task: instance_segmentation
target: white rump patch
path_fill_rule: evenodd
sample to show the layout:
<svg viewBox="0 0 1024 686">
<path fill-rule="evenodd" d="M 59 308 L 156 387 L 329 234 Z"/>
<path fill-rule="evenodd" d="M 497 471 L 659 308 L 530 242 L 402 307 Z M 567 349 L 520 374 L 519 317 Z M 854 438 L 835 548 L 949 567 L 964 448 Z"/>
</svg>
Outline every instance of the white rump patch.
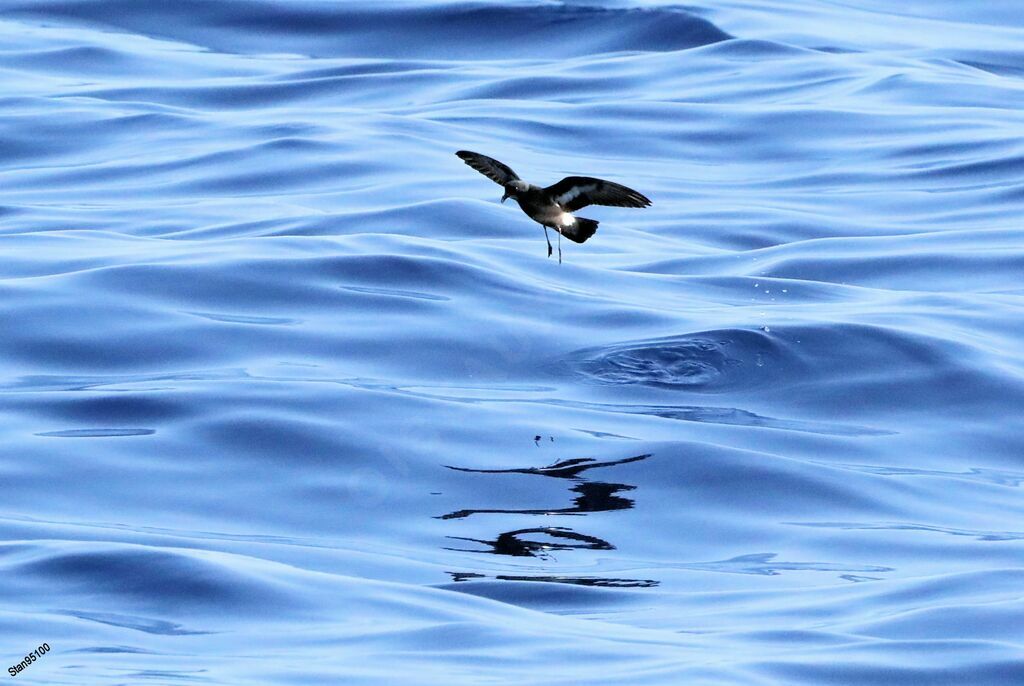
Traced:
<svg viewBox="0 0 1024 686">
<path fill-rule="evenodd" d="M 559 222 L 561 226 L 566 227 L 573 226 L 576 222 L 576 218 L 572 214 L 568 213 L 564 213 L 559 217 Z"/>
</svg>

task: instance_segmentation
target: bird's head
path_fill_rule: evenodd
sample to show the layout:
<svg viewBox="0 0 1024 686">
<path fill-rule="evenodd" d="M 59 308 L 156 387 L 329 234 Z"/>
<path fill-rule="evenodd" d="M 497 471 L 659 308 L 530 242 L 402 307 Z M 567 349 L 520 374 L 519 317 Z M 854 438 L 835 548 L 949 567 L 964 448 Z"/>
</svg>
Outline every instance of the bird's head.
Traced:
<svg viewBox="0 0 1024 686">
<path fill-rule="evenodd" d="M 518 198 L 519 194 L 527 189 L 527 184 L 520 179 L 516 179 L 511 181 L 504 186 L 505 191 L 501 199 L 502 204 L 507 198 Z"/>
</svg>

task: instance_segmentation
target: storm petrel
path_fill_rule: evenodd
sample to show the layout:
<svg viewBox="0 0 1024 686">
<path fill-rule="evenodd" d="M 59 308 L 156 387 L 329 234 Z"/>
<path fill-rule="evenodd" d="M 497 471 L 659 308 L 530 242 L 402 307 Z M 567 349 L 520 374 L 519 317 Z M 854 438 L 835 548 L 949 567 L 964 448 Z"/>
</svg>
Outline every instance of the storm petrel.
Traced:
<svg viewBox="0 0 1024 686">
<path fill-rule="evenodd" d="M 651 206 L 651 201 L 639 192 L 614 182 L 590 177 L 570 176 L 548 187 L 541 187 L 525 182 L 508 166 L 494 159 L 478 153 L 463 150 L 455 153 L 468 165 L 504 187 L 501 203 L 511 197 L 517 201 L 524 213 L 544 227 L 549 257 L 553 254 L 547 228 L 555 229 L 559 237 L 558 245 L 559 259 L 561 264 L 560 236 L 564 235 L 577 243 L 583 243 L 597 231 L 599 221 L 573 216 L 572 212 L 592 204 L 597 205 L 640 208 Z"/>
</svg>

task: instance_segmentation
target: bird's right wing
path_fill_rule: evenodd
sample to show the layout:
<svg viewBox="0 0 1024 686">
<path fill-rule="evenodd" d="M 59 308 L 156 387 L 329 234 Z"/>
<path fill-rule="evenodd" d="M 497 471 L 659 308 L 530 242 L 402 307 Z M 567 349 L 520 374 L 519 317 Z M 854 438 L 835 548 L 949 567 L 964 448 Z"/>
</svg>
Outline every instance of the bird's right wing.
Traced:
<svg viewBox="0 0 1024 686">
<path fill-rule="evenodd" d="M 503 186 L 509 182 L 520 178 L 510 167 L 494 159 L 478 153 L 463 150 L 456 152 L 456 155 L 473 168 L 497 183 Z"/>
</svg>

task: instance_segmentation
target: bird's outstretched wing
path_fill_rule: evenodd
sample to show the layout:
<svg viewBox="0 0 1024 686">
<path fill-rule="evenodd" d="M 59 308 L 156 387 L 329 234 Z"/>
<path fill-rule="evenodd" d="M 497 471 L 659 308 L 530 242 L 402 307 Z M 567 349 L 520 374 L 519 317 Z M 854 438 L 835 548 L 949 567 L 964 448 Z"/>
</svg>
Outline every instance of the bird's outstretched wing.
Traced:
<svg viewBox="0 0 1024 686">
<path fill-rule="evenodd" d="M 544 189 L 550 198 L 566 211 L 571 212 L 592 204 L 609 206 L 630 207 L 640 208 L 650 206 L 651 202 L 647 197 L 636 191 L 622 185 L 610 181 L 589 177 L 570 176 Z"/>
<path fill-rule="evenodd" d="M 494 159 L 481 154 L 469 151 L 462 150 L 455 153 L 456 155 L 473 168 L 497 183 L 503 186 L 509 182 L 520 178 L 510 167 Z"/>
</svg>

